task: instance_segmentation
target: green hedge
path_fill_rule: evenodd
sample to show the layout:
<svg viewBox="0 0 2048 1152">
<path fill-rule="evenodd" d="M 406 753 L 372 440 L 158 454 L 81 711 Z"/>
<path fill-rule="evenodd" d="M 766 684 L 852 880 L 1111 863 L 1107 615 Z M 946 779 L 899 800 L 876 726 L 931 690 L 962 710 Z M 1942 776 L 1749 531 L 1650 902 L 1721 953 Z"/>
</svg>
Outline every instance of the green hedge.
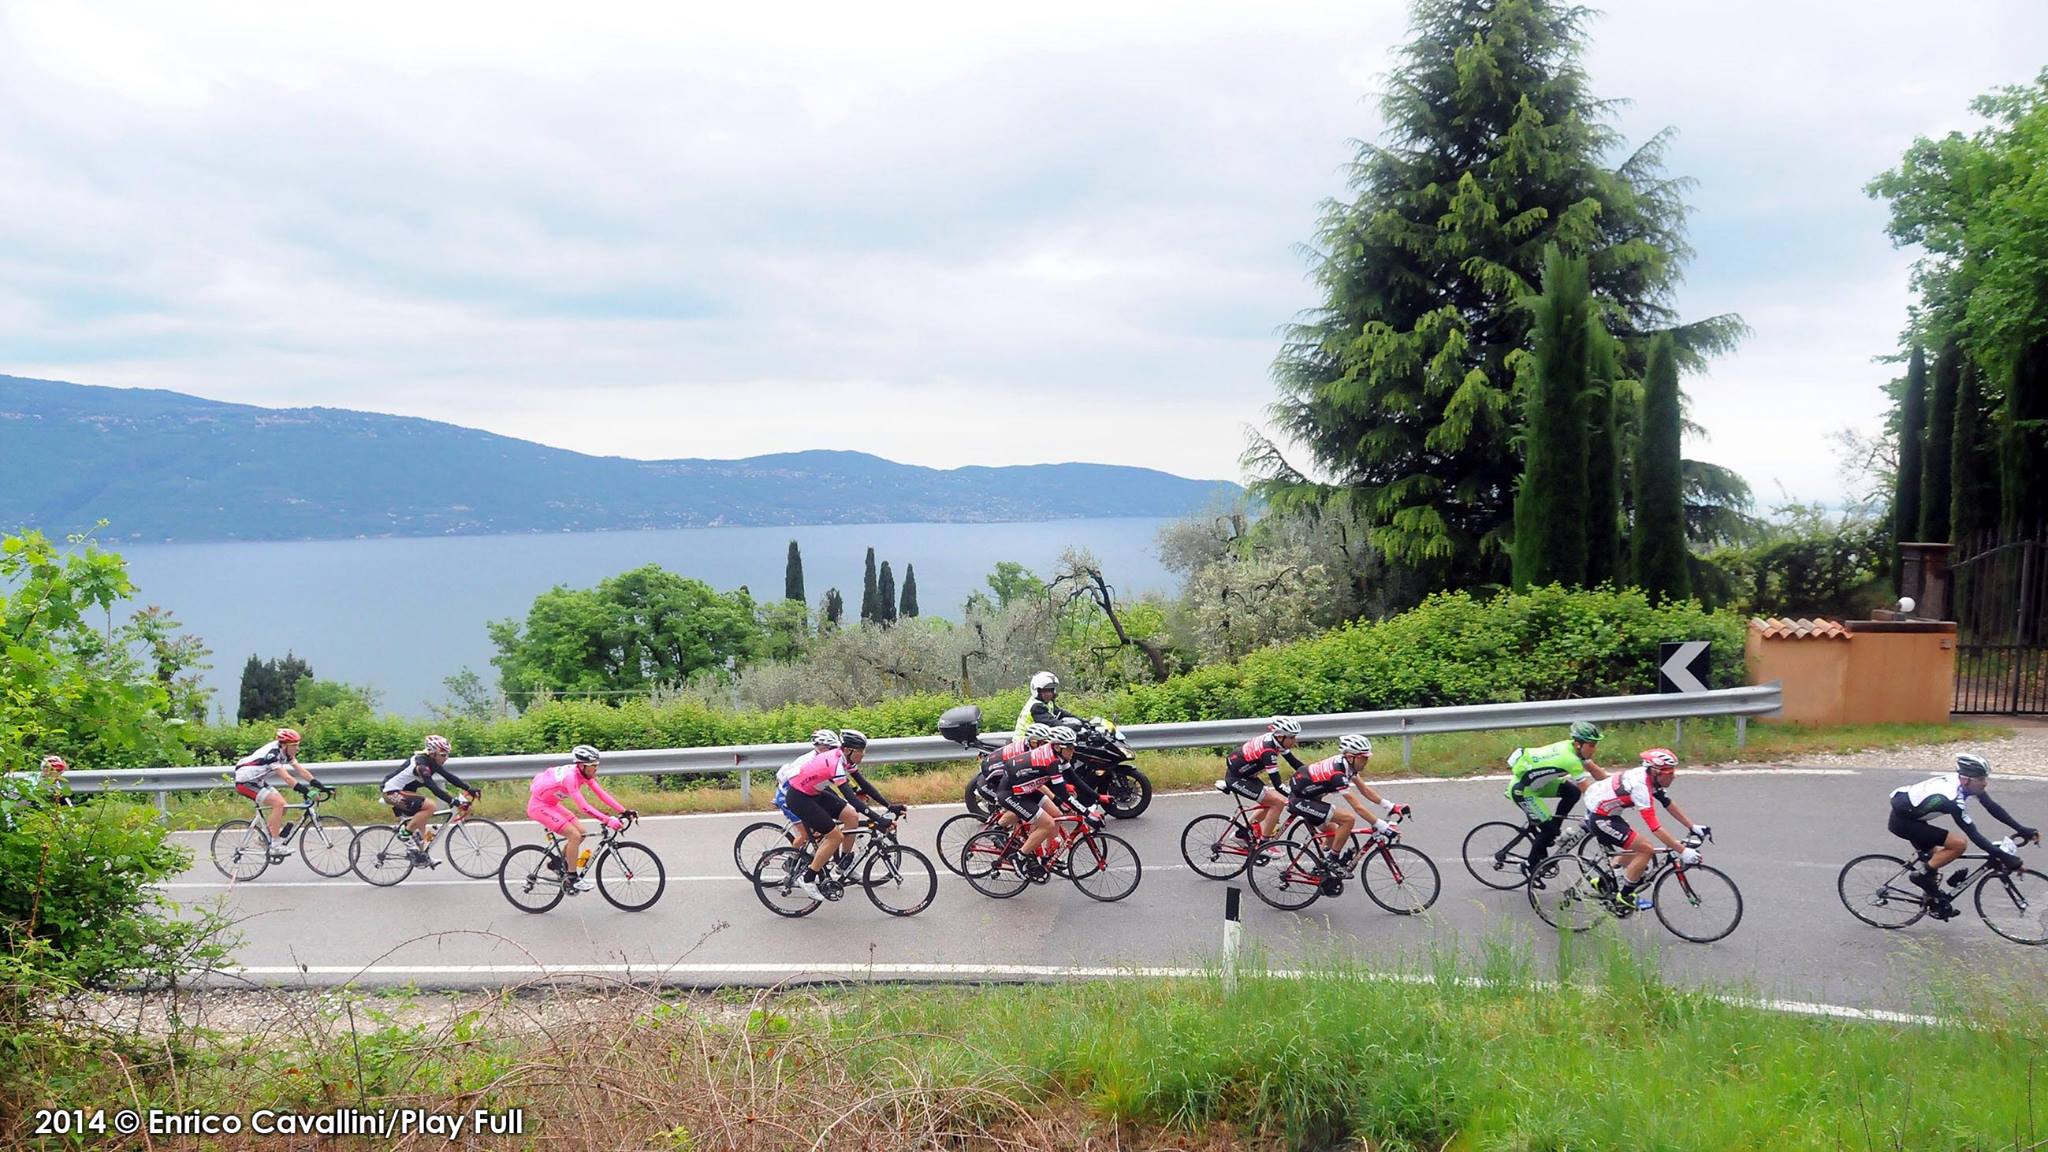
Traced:
<svg viewBox="0 0 2048 1152">
<path fill-rule="evenodd" d="M 1741 683 L 1743 620 L 1730 613 L 1709 613 L 1690 601 L 1655 607 L 1636 591 L 1565 591 L 1554 587 L 1480 600 L 1462 592 L 1436 594 L 1416 609 L 1385 621 L 1345 626 L 1313 639 L 1257 652 L 1234 664 L 1216 666 L 1071 705 L 1125 722 L 1158 722 L 1620 695 L 1654 691 L 1658 643 L 1667 640 L 1709 639 L 1715 643 L 1711 675 L 1721 687 Z M 796 706 L 761 712 L 727 712 L 692 703 L 609 705 L 585 701 L 545 701 L 513 719 L 483 723 L 374 717 L 340 711 L 316 714 L 302 723 L 308 760 L 397 759 L 417 746 L 430 728 L 448 735 L 460 756 L 558 752 L 582 741 L 609 749 L 676 747 L 800 741 L 819 727 L 857 727 L 876 737 L 929 735 L 954 698 L 926 694 L 855 709 Z M 271 738 L 274 724 L 189 728 L 188 739 L 200 763 L 227 763 Z M 1022 689 L 977 700 L 993 727 L 1003 730 L 1023 704 Z"/>
</svg>

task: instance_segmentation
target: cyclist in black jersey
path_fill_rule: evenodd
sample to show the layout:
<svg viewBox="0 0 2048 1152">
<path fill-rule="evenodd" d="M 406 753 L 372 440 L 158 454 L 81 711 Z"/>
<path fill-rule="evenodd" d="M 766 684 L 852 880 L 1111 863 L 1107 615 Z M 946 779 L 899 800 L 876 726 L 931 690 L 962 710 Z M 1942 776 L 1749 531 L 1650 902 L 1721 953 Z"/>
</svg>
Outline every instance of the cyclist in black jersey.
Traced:
<svg viewBox="0 0 2048 1152">
<path fill-rule="evenodd" d="M 434 802 L 418 794 L 423 787 L 446 804 L 456 804 L 455 798 L 441 786 L 440 780 L 446 780 L 473 799 L 479 794 L 478 790 L 445 767 L 452 750 L 449 740 L 439 735 L 427 735 L 422 750 L 411 755 L 381 786 L 382 799 L 402 822 L 400 838 L 410 841 L 420 836 L 425 825 L 438 810 Z"/>
<path fill-rule="evenodd" d="M 1997 865 L 2012 870 L 2022 866 L 2017 855 L 2004 851 L 1985 836 L 1967 812 L 1967 802 L 1974 797 L 1985 811 L 2013 829 L 2020 843 L 2039 842 L 2040 832 L 2022 825 L 1988 795 L 1989 762 L 1979 754 L 1967 753 L 1957 756 L 1957 769 L 1893 791 L 1888 830 L 1928 856 L 1924 867 L 1915 869 L 1910 880 L 1929 894 L 1934 902 L 1929 914 L 1944 920 L 1956 915 L 1939 877 L 1940 870 L 1962 855 L 1972 842 Z M 1960 830 L 1947 832 L 1931 824 L 1932 816 L 1951 815 Z"/>
<path fill-rule="evenodd" d="M 1298 773 L 1304 766 L 1294 752 L 1302 731 L 1299 722 L 1287 717 L 1274 717 L 1266 723 L 1267 731 L 1228 754 L 1225 759 L 1225 790 L 1256 803 L 1261 813 L 1256 826 L 1261 837 L 1272 837 L 1286 805 L 1286 794 L 1277 765 L 1282 758 Z M 1262 773 L 1267 777 L 1264 785 L 1257 779 Z M 1242 829 L 1237 835 L 1248 836 Z"/>
</svg>

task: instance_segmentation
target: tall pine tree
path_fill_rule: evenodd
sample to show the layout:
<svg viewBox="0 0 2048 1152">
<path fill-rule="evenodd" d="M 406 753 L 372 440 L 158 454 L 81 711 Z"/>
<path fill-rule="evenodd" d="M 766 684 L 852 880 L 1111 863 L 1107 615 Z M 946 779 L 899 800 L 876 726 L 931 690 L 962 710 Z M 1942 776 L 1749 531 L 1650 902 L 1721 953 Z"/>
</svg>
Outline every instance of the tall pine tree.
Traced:
<svg viewBox="0 0 2048 1152">
<path fill-rule="evenodd" d="M 2018 356 L 2010 376 L 2002 413 L 1999 455 L 2002 524 L 2012 532 L 2034 534 L 2048 526 L 2048 336 L 2029 343 Z"/>
<path fill-rule="evenodd" d="M 1617 405 L 1619 366 L 1618 350 L 1597 312 L 1588 317 L 1589 360 L 1587 402 L 1590 408 L 1587 457 L 1587 586 L 1628 583 L 1621 545 L 1620 438 Z"/>
<path fill-rule="evenodd" d="M 894 622 L 897 617 L 896 584 L 889 562 L 883 561 L 880 566 L 877 588 L 876 610 L 878 622 L 886 625 Z"/>
<path fill-rule="evenodd" d="M 1382 142 L 1362 144 L 1352 167 L 1351 198 L 1326 203 L 1314 243 L 1313 272 L 1323 303 L 1290 330 L 1276 364 L 1275 425 L 1311 457 L 1313 468 L 1295 468 L 1272 441 L 1256 444 L 1245 458 L 1262 494 L 1278 507 L 1338 500 L 1355 506 L 1367 522 L 1372 543 L 1398 566 L 1426 570 L 1437 585 L 1499 582 L 1507 573 L 1521 463 L 1516 447 L 1513 354 L 1527 347 L 1531 317 L 1520 306 L 1551 244 L 1592 260 L 1593 288 L 1632 364 L 1641 335 L 1673 327 L 1671 298 L 1689 251 L 1683 241 L 1683 182 L 1662 175 L 1663 134 L 1628 153 L 1611 124 L 1612 104 L 1591 94 L 1581 63 L 1588 9 L 1562 0 L 1413 0 L 1410 39 L 1386 81 Z M 1725 317 L 1679 328 L 1679 355 L 1690 358 L 1733 344 L 1741 322 Z"/>
<path fill-rule="evenodd" d="M 1893 510 L 1894 540 L 1900 543 L 1913 539 L 1920 526 L 1920 502 L 1922 482 L 1927 374 L 1924 352 L 1916 342 L 1911 350 L 1901 400 L 1897 471 Z M 1894 577 L 1898 571 L 1898 554 L 1894 551 Z"/>
<path fill-rule="evenodd" d="M 843 598 L 837 587 L 828 589 L 823 601 L 821 616 L 825 627 L 836 628 L 842 623 L 844 609 Z"/>
<path fill-rule="evenodd" d="M 1587 389 L 1592 306 L 1586 261 L 1566 256 L 1554 246 L 1547 252 L 1542 293 L 1531 300 L 1534 350 L 1526 362 L 1525 466 L 1516 503 L 1512 580 L 1517 589 L 1550 584 L 1583 585 L 1587 569 L 1587 420 L 1584 400 Z"/>
<path fill-rule="evenodd" d="M 1974 546 L 1998 524 L 2000 499 L 1998 464 L 1995 454 L 1992 416 L 1982 391 L 1982 369 L 1966 356 L 1960 368 L 1951 445 L 1951 538 L 1960 545 Z"/>
<path fill-rule="evenodd" d="M 790 540 L 788 547 L 785 572 L 785 588 L 784 599 L 807 603 L 802 561 L 797 540 Z"/>
<path fill-rule="evenodd" d="M 860 620 L 864 622 L 879 622 L 876 559 L 873 547 L 869 547 L 866 552 Z"/>
<path fill-rule="evenodd" d="M 1950 540 L 1951 512 L 1951 485 L 1954 419 L 1963 352 L 1958 339 L 1951 334 L 1941 345 L 1932 369 L 1932 388 L 1927 405 L 1927 421 L 1920 504 L 1920 520 L 1916 538 L 1923 541 L 1942 542 Z"/>
<path fill-rule="evenodd" d="M 914 565 L 906 564 L 901 596 L 900 615 L 905 618 L 916 618 L 919 614 L 919 609 L 914 569 Z"/>
<path fill-rule="evenodd" d="M 1661 334 L 1652 341 L 1647 362 L 1636 459 L 1633 467 L 1635 524 L 1632 533 L 1634 582 L 1657 601 L 1690 597 L 1690 571 L 1683 506 L 1681 452 L 1682 422 L 1676 351 L 1670 336 Z"/>
</svg>

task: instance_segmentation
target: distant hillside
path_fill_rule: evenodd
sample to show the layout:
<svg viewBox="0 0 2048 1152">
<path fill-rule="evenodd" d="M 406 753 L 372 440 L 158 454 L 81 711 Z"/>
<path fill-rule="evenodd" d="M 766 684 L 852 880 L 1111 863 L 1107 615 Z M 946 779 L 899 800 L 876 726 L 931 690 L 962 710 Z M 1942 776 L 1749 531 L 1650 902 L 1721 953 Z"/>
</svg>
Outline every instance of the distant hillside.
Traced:
<svg viewBox="0 0 2048 1152">
<path fill-rule="evenodd" d="M 980 522 L 1184 514 L 1237 487 L 1224 482 L 1190 480 L 1150 469 L 1078 463 L 942 470 L 899 464 L 859 452 L 809 451 L 730 460 L 645 461 L 590 456 L 440 422 L 340 409 L 272 409 L 216 402 L 169 391 L 94 387 L 0 375 L 0 530 L 29 525 L 57 534 L 109 519 L 106 538 L 146 540 L 301 539 L 861 522 Z"/>
</svg>

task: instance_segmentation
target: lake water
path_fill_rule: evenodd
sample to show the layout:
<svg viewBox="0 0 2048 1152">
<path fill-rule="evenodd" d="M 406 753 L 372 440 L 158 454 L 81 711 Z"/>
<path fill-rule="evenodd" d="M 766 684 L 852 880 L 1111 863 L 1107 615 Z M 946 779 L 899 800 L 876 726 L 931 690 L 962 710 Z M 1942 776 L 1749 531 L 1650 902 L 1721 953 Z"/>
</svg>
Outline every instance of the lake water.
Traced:
<svg viewBox="0 0 2048 1152">
<path fill-rule="evenodd" d="M 144 603 L 164 605 L 213 649 L 215 703 L 233 714 L 242 666 L 251 653 L 267 658 L 293 651 L 308 661 L 318 677 L 375 686 L 386 710 L 415 715 L 445 696 L 441 680 L 467 666 L 496 683 L 486 621 L 524 615 L 536 595 L 559 583 L 582 588 L 642 564 L 655 563 L 726 591 L 745 584 L 758 598 L 781 596 L 788 541 L 797 539 L 804 561 L 807 594 L 814 608 L 828 587 L 840 588 L 850 617 L 858 614 L 866 548 L 890 562 L 900 587 L 905 564 L 914 565 L 923 614 L 955 617 L 998 560 L 1017 560 L 1043 576 L 1067 546 L 1092 550 L 1121 594 L 1173 590 L 1174 580 L 1156 556 L 1157 518 L 1130 518 L 1006 524 L 915 524 L 743 527 L 624 532 L 299 542 L 120 546 Z"/>
</svg>

